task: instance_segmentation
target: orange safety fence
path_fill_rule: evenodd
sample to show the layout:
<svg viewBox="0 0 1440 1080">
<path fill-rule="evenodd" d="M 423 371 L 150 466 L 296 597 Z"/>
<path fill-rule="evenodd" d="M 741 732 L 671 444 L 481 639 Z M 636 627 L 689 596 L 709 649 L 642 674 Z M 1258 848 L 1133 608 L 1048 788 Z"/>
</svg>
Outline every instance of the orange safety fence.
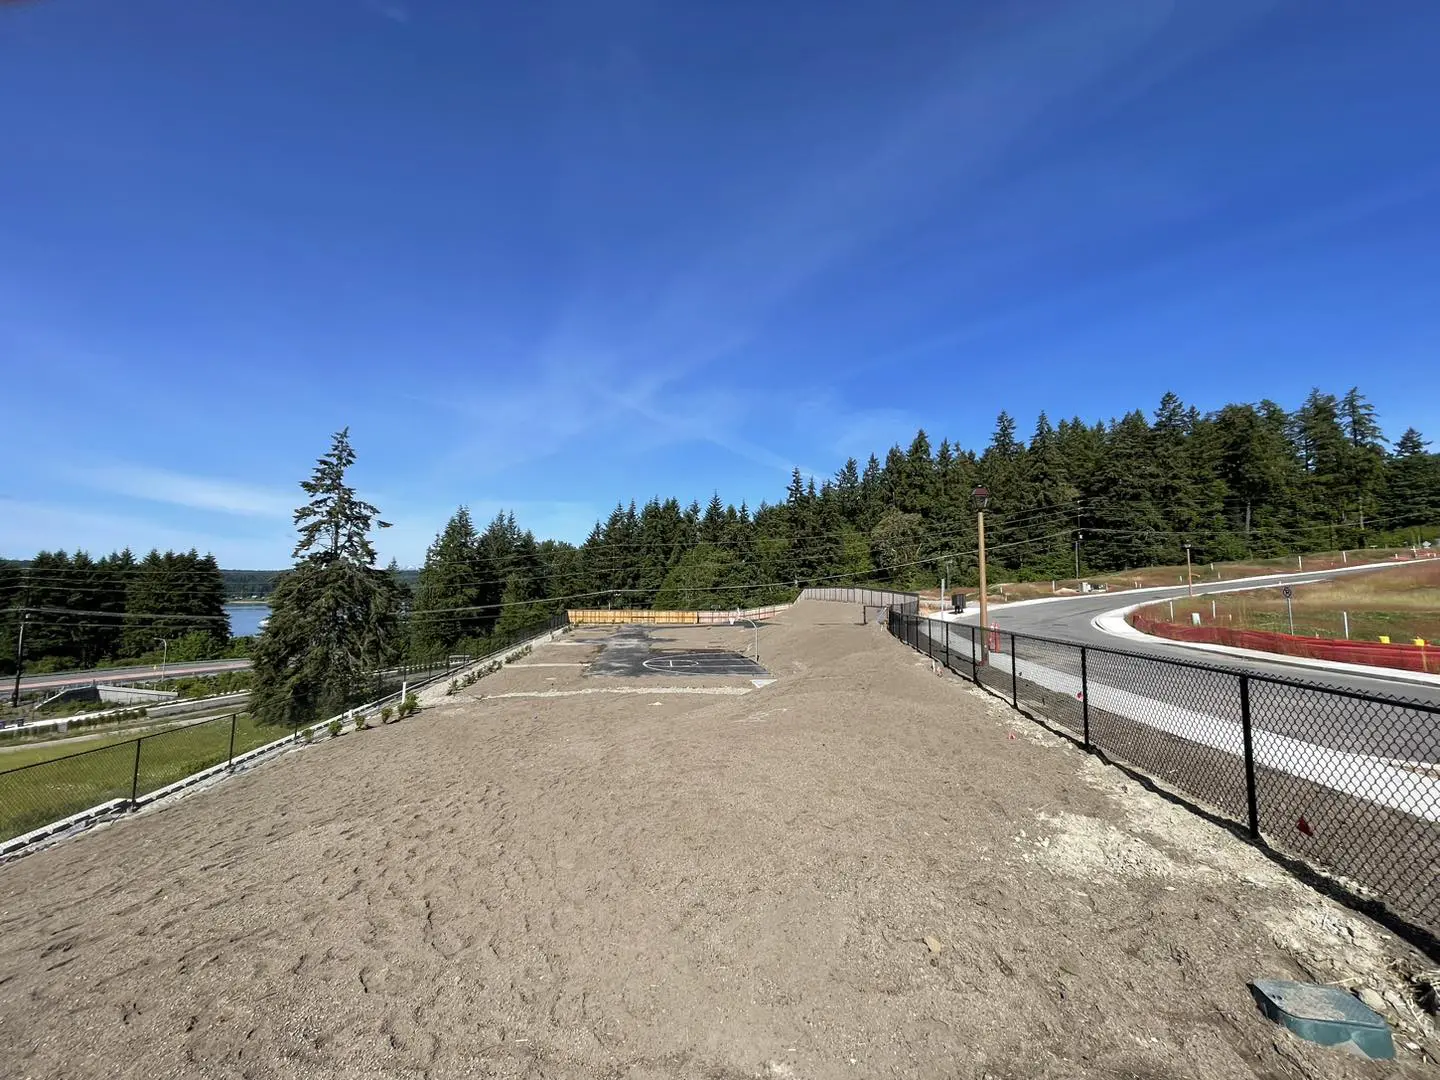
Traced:
<svg viewBox="0 0 1440 1080">
<path fill-rule="evenodd" d="M 1127 616 L 1127 621 L 1137 630 L 1170 640 L 1220 645 L 1334 662 L 1384 667 L 1419 672 L 1440 673 L 1440 648 L 1428 645 L 1392 644 L 1303 637 L 1276 632 L 1238 629 L 1230 627 L 1184 625 L 1155 618 L 1136 611 Z"/>
</svg>

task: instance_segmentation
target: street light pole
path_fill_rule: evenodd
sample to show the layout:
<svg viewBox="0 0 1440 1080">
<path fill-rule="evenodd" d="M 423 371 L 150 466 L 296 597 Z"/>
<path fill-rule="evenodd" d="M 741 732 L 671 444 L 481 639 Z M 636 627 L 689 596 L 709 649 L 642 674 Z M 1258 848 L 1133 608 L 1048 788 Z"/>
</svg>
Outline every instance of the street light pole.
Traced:
<svg viewBox="0 0 1440 1080">
<path fill-rule="evenodd" d="M 11 698 L 11 707 L 19 709 L 20 697 L 24 652 L 24 645 L 25 629 L 31 614 L 26 612 L 21 615 L 17 646 L 15 678 Z"/>
<path fill-rule="evenodd" d="M 985 547 L 985 532 L 984 513 L 988 503 L 989 494 L 988 489 L 978 485 L 971 493 L 977 512 L 977 527 L 979 570 L 979 620 L 981 629 L 980 640 L 980 659 L 983 664 L 988 654 L 987 638 L 988 620 L 988 592 Z"/>
<path fill-rule="evenodd" d="M 1077 582 L 1077 590 L 1079 586 L 1080 574 L 1079 545 L 1083 539 L 1083 533 L 1077 532 L 1076 534 L 1074 547 L 1075 551 L 1075 575 Z"/>
<path fill-rule="evenodd" d="M 1193 571 L 1191 557 L 1191 544 L 1187 542 L 1184 546 L 1186 556 L 1187 574 L 1187 593 L 1193 599 Z"/>
<path fill-rule="evenodd" d="M 163 649 L 162 654 L 162 663 L 160 671 L 160 682 L 163 682 L 165 678 L 165 671 L 168 664 L 168 639 L 158 639 L 162 645 Z"/>
</svg>

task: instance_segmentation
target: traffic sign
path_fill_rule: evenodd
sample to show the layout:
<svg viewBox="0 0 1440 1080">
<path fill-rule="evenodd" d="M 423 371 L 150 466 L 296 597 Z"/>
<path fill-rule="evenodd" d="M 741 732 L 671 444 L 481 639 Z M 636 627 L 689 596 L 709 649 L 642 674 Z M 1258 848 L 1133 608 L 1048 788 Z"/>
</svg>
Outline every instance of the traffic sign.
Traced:
<svg viewBox="0 0 1440 1080">
<path fill-rule="evenodd" d="M 1293 590 L 1291 586 L 1287 585 L 1282 587 L 1282 597 L 1288 600 L 1293 597 Z"/>
</svg>

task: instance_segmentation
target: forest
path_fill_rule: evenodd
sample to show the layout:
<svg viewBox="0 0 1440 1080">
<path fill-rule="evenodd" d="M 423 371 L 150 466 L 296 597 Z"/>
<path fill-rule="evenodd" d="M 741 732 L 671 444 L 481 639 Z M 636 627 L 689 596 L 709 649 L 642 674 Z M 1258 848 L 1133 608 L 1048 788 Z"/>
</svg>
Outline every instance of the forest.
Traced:
<svg viewBox="0 0 1440 1080">
<path fill-rule="evenodd" d="M 992 582 L 1074 577 L 1077 558 L 1082 575 L 1183 561 L 1186 543 L 1198 563 L 1430 539 L 1440 518 L 1440 458 L 1414 427 L 1388 441 L 1372 404 L 1356 388 L 1338 396 L 1316 389 L 1292 412 L 1271 401 L 1231 405 L 1203 414 L 1167 393 L 1150 415 L 1138 410 L 1101 423 L 1038 417 L 1027 438 L 1003 411 L 986 447 L 967 448 L 917 432 L 907 446 L 846 463 L 821 480 L 794 472 L 782 498 L 752 508 L 713 496 L 703 505 L 670 497 L 620 503 L 580 544 L 537 538 L 506 513 L 480 526 L 462 506 L 438 533 L 417 576 L 392 566 L 386 578 L 398 612 L 403 654 L 415 659 L 483 649 L 486 639 L 528 627 L 568 606 L 734 607 L 787 600 L 802 584 L 872 582 L 908 587 L 977 581 L 975 486 L 988 488 L 987 567 Z M 71 666 L 151 653 L 164 637 L 172 655 L 215 655 L 229 637 L 222 606 L 227 595 L 269 595 L 281 571 L 220 571 L 212 556 L 153 552 L 138 561 L 127 551 L 95 559 L 84 553 L 43 552 L 24 563 L 0 563 L 0 670 L 12 670 L 20 607 L 34 611 L 27 626 L 26 657 Z"/>
<path fill-rule="evenodd" d="M 0 606 L 6 613 L 0 627 L 0 671 L 14 673 L 20 615 L 25 614 L 25 667 L 35 673 L 53 669 L 90 667 L 110 660 L 164 655 L 176 659 L 205 659 L 221 655 L 230 647 L 230 626 L 224 609 L 225 591 L 220 570 L 213 555 L 152 551 L 138 561 L 129 549 L 95 559 L 85 552 L 41 552 L 25 562 L 0 561 Z"/>
</svg>

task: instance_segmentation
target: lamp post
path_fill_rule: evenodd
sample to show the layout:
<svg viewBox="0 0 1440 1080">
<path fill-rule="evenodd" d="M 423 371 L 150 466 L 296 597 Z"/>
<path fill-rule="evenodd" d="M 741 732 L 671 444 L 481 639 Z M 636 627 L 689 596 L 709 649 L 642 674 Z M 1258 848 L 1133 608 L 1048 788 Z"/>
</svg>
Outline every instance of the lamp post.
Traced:
<svg viewBox="0 0 1440 1080">
<path fill-rule="evenodd" d="M 1077 583 L 1077 589 L 1079 588 L 1080 576 L 1080 568 L 1079 549 L 1081 541 L 1083 541 L 1083 533 L 1078 531 L 1075 535 L 1074 551 L 1075 549 L 1075 576 Z"/>
<path fill-rule="evenodd" d="M 985 526 L 984 522 L 985 510 L 988 505 L 989 493 L 985 486 L 976 486 L 972 492 L 972 499 L 977 511 L 977 527 L 979 570 L 979 620 L 981 629 L 980 640 L 980 659 L 983 664 L 988 653 L 986 632 L 988 627 L 988 590 L 986 570 L 985 541 Z"/>
<path fill-rule="evenodd" d="M 168 640 L 164 639 L 158 639 L 161 644 L 163 649 L 162 654 L 162 664 L 160 670 L 160 682 L 164 683 L 166 667 L 168 663 Z"/>
<path fill-rule="evenodd" d="M 1187 542 L 1183 545 L 1186 555 L 1187 577 L 1187 592 L 1189 597 L 1193 598 L 1193 573 L 1191 557 L 1191 544 Z"/>
<path fill-rule="evenodd" d="M 30 617 L 30 612 L 25 612 L 21 616 L 17 645 L 15 678 L 11 698 L 11 706 L 18 709 L 20 701 L 21 684 L 24 653 L 24 645 L 25 629 Z"/>
</svg>

